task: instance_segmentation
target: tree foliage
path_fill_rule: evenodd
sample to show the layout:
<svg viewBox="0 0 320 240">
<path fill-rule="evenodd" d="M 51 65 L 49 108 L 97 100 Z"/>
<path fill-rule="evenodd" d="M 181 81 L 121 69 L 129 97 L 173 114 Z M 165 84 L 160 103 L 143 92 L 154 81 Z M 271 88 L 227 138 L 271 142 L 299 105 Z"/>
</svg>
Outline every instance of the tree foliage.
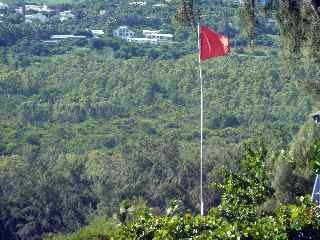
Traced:
<svg viewBox="0 0 320 240">
<path fill-rule="evenodd" d="M 46 234 L 73 232 L 86 224 L 95 216 L 99 216 L 96 222 L 70 236 L 71 239 L 88 238 L 104 239 L 108 236 L 117 239 L 155 238 L 162 239 L 190 238 L 199 239 L 235 239 L 239 237 L 256 240 L 262 235 L 269 239 L 299 238 L 303 234 L 316 234 L 318 227 L 318 213 L 306 199 L 298 206 L 285 206 L 275 211 L 279 203 L 297 203 L 296 197 L 309 192 L 313 178 L 312 168 L 317 166 L 318 156 L 317 132 L 310 124 L 300 129 L 312 108 L 311 98 L 298 91 L 292 79 L 305 83 L 317 79 L 319 72 L 317 64 L 303 60 L 290 69 L 291 63 L 279 58 L 278 40 L 276 28 L 254 11 L 258 5 L 251 1 L 251 19 L 255 18 L 257 44 L 255 48 L 244 48 L 250 38 L 238 35 L 244 26 L 243 18 L 239 18 L 237 5 L 232 2 L 210 1 L 185 1 L 180 13 L 193 26 L 201 10 L 202 21 L 231 38 L 235 47 L 228 57 L 205 61 L 202 66 L 205 83 L 204 176 L 205 190 L 205 205 L 212 209 L 206 218 L 198 218 L 199 163 L 199 93 L 197 64 L 195 35 L 172 21 L 178 2 L 166 3 L 162 9 L 151 6 L 157 1 L 149 1 L 145 8 L 134 7 L 127 1 L 83 1 L 70 5 L 58 5 L 56 9 L 67 10 L 72 7 L 76 16 L 73 20 L 62 22 L 51 19 L 48 24 L 27 24 L 9 13 L 0 25 L 1 60 L 0 75 L 0 237 L 10 239 L 41 239 Z M 135 45 L 113 37 L 109 34 L 98 39 L 89 35 L 88 28 L 102 29 L 109 33 L 120 24 L 125 24 L 138 33 L 143 29 L 155 29 L 176 34 L 175 44 L 169 45 Z M 87 34 L 89 39 L 77 41 L 63 41 L 55 45 L 43 42 L 50 34 Z M 263 135 L 269 154 L 262 147 L 241 149 L 243 142 Z M 305 38 L 295 46 L 307 57 L 308 42 Z M 208 187 L 211 182 L 221 183 L 219 191 Z M 304 84 L 306 90 L 315 85 Z M 300 35 L 295 31 L 287 36 Z M 225 170 L 223 176 L 220 170 L 223 166 Z M 298 18 L 296 24 L 302 24 Z"/>
<path fill-rule="evenodd" d="M 229 170 L 224 173 L 225 181 L 219 185 L 224 191 L 222 195 L 222 202 L 219 207 L 211 209 L 208 215 L 204 217 L 197 215 L 193 217 L 191 213 L 175 211 L 173 215 L 172 209 L 178 210 L 179 206 L 177 202 L 173 202 L 173 205 L 167 210 L 167 215 L 161 216 L 157 216 L 152 213 L 152 209 L 148 209 L 145 205 L 131 205 L 130 220 L 115 227 L 115 223 L 116 219 L 110 220 L 106 220 L 101 223 L 97 222 L 77 233 L 67 236 L 62 235 L 50 238 L 58 240 L 67 239 L 79 239 L 83 238 L 90 239 L 104 238 L 109 239 L 211 239 L 231 240 L 242 239 L 277 239 L 281 240 L 292 239 L 317 239 L 319 236 L 319 220 L 320 214 L 319 209 L 312 204 L 309 198 L 300 197 L 298 205 L 284 206 L 280 207 L 272 214 L 265 214 L 261 215 L 257 211 L 259 204 L 272 193 L 270 183 L 267 179 L 267 173 L 264 162 L 266 152 L 261 145 L 259 149 L 246 148 L 247 154 L 241 163 L 240 171 L 232 173 Z M 105 226 L 104 230 L 110 230 L 106 232 L 99 230 L 100 226 Z M 96 234 L 92 234 L 92 229 Z"/>
</svg>

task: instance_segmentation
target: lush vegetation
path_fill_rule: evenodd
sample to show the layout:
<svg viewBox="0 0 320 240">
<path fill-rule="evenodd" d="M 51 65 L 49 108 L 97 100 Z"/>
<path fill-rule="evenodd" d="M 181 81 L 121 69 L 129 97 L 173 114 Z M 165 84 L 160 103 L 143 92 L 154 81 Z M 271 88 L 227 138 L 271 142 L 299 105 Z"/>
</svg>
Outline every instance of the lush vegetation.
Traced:
<svg viewBox="0 0 320 240">
<path fill-rule="evenodd" d="M 175 1 L 160 10 L 152 6 L 157 1 L 150 1 L 145 7 L 131 6 L 128 1 L 102 1 L 98 0 L 54 5 L 55 10 L 73 10 L 75 18 L 62 22 L 51 15 L 47 23 L 34 22 L 25 24 L 23 17 L 10 11 L 4 13 L 0 31 L 0 239 L 24 240 L 48 238 L 53 239 L 275 239 L 319 239 L 319 211 L 309 200 L 315 172 L 319 170 L 319 132 L 308 115 L 315 109 L 314 99 L 296 86 L 301 86 L 309 93 L 317 93 L 312 86 L 320 74 L 319 66 L 305 53 L 293 61 L 279 48 L 281 41 L 275 24 L 270 24 L 270 16 L 257 15 L 256 38 L 254 47 L 246 47 L 251 38 L 242 34 L 245 23 L 236 3 L 216 1 L 202 2 L 202 14 L 211 16 L 203 20 L 232 39 L 233 51 L 226 57 L 206 61 L 202 66 L 205 83 L 205 154 L 204 171 L 206 217 L 198 217 L 199 201 L 199 86 L 195 36 L 188 27 L 182 27 L 176 14 L 177 8 Z M 175 43 L 154 46 L 130 44 L 112 36 L 112 30 L 121 24 L 126 25 L 138 33 L 145 29 L 158 29 L 175 34 Z M 54 44 L 45 42 L 53 34 L 73 34 L 86 35 L 87 39 L 67 40 Z M 102 29 L 108 34 L 95 39 L 89 29 Z M 301 48 L 302 53 L 309 49 Z"/>
<path fill-rule="evenodd" d="M 254 150 L 247 146 L 245 158 L 241 161 L 241 165 L 238 173 L 234 173 L 226 169 L 223 182 L 217 186 L 223 191 L 221 203 L 218 208 L 212 209 L 205 217 L 195 216 L 183 210 L 178 202 L 172 202 L 171 206 L 167 209 L 166 215 L 160 217 L 153 214 L 151 209 L 146 208 L 141 202 L 136 202 L 121 209 L 117 219 L 116 218 L 108 220 L 102 218 L 94 221 L 90 225 L 78 232 L 67 236 L 59 235 L 46 238 L 55 240 L 66 239 L 70 240 L 83 239 L 194 239 L 282 239 L 318 239 L 320 235 L 319 209 L 310 203 L 308 198 L 300 197 L 298 205 L 281 206 L 271 215 L 266 208 L 262 205 L 272 193 L 270 180 L 268 182 L 267 171 L 265 167 L 266 153 L 265 149 L 261 145 L 258 149 Z"/>
</svg>

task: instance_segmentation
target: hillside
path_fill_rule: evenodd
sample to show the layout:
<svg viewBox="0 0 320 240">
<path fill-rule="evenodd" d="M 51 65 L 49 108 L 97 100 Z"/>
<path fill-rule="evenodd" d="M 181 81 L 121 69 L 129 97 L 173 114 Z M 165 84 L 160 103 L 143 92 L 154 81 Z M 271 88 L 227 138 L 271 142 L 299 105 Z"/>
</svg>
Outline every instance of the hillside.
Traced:
<svg viewBox="0 0 320 240">
<path fill-rule="evenodd" d="M 162 5 L 155 1 L 149 1 L 145 4 L 134 4 L 130 1 L 96 1 L 77 2 L 50 1 L 52 11 L 32 9 L 25 14 L 12 5 L 2 11 L 0 26 L 0 239 L 8 240 L 64 239 L 89 239 L 87 233 L 94 239 L 180 239 L 184 238 L 213 239 L 259 239 L 259 234 L 267 239 L 297 239 L 304 234 L 315 236 L 319 231 L 318 212 L 307 197 L 299 198 L 311 192 L 315 172 L 319 167 L 319 134 L 309 115 L 315 108 L 314 100 L 297 86 L 320 77 L 319 65 L 302 59 L 292 59 L 282 46 L 283 38 L 278 35 L 278 25 L 267 15 L 259 12 L 255 40 L 250 39 L 243 30 L 246 26 L 237 1 L 203 1 L 201 7 L 204 17 L 203 22 L 231 39 L 232 52 L 228 56 L 207 60 L 203 65 L 205 110 L 204 133 L 204 175 L 206 218 L 198 216 L 199 206 L 200 96 L 196 36 L 190 27 L 181 25 L 176 17 L 178 1 L 165 1 Z M 151 44 L 138 44 L 116 36 L 112 32 L 122 25 L 141 38 L 144 30 L 156 30 L 162 33 L 172 34 L 173 40 Z M 93 34 L 92 29 L 103 33 L 98 36 Z M 301 55 L 309 56 L 305 50 Z"/>
<path fill-rule="evenodd" d="M 86 48 L 63 56 L 46 58 L 23 69 L 12 70 L 3 66 L 1 76 L 1 127 L 2 181 L 16 183 L 9 188 L 3 188 L 7 196 L 18 202 L 29 202 L 28 208 L 36 208 L 43 194 L 46 199 L 45 204 L 52 210 L 73 191 L 73 200 L 67 198 L 63 204 L 66 209 L 72 204 L 82 204 L 81 213 L 71 209 L 66 213 L 58 212 L 48 215 L 47 222 L 57 214 L 62 214 L 61 223 L 68 224 L 68 230 L 74 229 L 73 225 L 82 224 L 83 218 L 92 207 L 101 212 L 112 214 L 123 200 L 142 198 L 162 212 L 171 199 L 179 199 L 192 211 L 197 208 L 198 174 L 199 128 L 199 92 L 196 56 L 190 55 L 175 61 L 162 60 L 150 62 L 147 58 L 122 60 L 97 54 Z M 236 168 L 242 143 L 254 136 L 261 136 L 269 147 L 275 150 L 287 146 L 311 109 L 310 100 L 299 93 L 293 82 L 289 80 L 275 56 L 266 51 L 264 57 L 231 55 L 225 58 L 209 61 L 204 64 L 205 92 L 205 161 L 206 184 L 219 179 L 219 167 Z M 212 205 L 219 199 L 210 197 L 213 192 L 206 190 L 206 205 Z M 41 188 L 51 189 L 46 198 Z M 20 189 L 27 191 L 28 195 L 23 195 Z M 83 217 L 72 220 L 72 215 Z M 40 220 L 33 214 L 34 222 Z M 9 198 L 3 198 L 5 206 Z M 82 184 L 73 185 L 80 180 Z M 17 215 L 17 220 L 24 217 Z"/>
</svg>

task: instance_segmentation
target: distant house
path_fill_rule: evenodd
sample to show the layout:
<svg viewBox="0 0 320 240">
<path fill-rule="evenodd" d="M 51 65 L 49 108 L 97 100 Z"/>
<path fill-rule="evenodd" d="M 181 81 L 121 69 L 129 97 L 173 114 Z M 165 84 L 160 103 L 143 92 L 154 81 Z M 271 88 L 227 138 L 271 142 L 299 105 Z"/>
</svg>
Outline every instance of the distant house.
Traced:
<svg viewBox="0 0 320 240">
<path fill-rule="evenodd" d="M 102 30 L 90 30 L 94 37 L 96 37 L 96 38 L 105 34 L 106 33 Z"/>
<path fill-rule="evenodd" d="M 47 17 L 41 13 L 35 13 L 37 14 L 25 15 L 25 21 L 28 23 L 30 23 L 34 21 L 38 21 L 43 23 L 48 21 L 48 17 Z"/>
<path fill-rule="evenodd" d="M 53 35 L 49 38 L 52 40 L 57 40 L 72 39 L 83 39 L 87 38 L 86 36 L 78 35 Z"/>
<path fill-rule="evenodd" d="M 158 30 L 143 30 L 143 35 L 157 34 L 161 32 Z"/>
<path fill-rule="evenodd" d="M 142 1 L 137 1 L 133 2 L 129 2 L 129 5 L 140 6 L 145 6 L 146 4 L 146 2 Z"/>
<path fill-rule="evenodd" d="M 25 5 L 25 9 L 27 13 L 28 11 L 43 12 L 50 12 L 54 10 L 49 9 L 47 5 L 41 5 L 43 6 L 37 5 Z"/>
<path fill-rule="evenodd" d="M 144 34 L 145 38 L 152 39 L 156 39 L 159 43 L 164 42 L 171 42 L 173 39 L 173 34 L 162 34 L 158 32 L 160 31 L 143 30 L 143 36 Z"/>
<path fill-rule="evenodd" d="M 141 38 L 127 38 L 128 43 L 129 42 L 132 42 L 142 44 L 147 43 L 154 44 L 158 44 L 158 40 L 157 39 Z"/>
<path fill-rule="evenodd" d="M 54 35 L 50 36 L 50 39 L 43 41 L 44 43 L 51 44 L 56 44 L 60 42 L 60 41 L 72 39 L 85 39 L 88 37 L 86 36 L 81 35 L 65 34 L 56 34 L 58 35 Z"/>
<path fill-rule="evenodd" d="M 113 36 L 114 36 L 124 39 L 131 38 L 133 37 L 135 33 L 133 31 L 129 30 L 130 29 L 126 26 L 121 26 L 119 27 L 115 30 L 113 32 Z"/>
<path fill-rule="evenodd" d="M 71 19 L 75 18 L 75 16 L 72 12 L 71 10 L 67 10 L 67 11 L 60 12 L 59 14 L 59 18 L 61 22 Z"/>
<path fill-rule="evenodd" d="M 143 30 L 142 34 L 145 36 L 141 38 L 137 37 L 132 37 L 134 36 L 134 32 L 130 30 L 127 26 L 120 26 L 115 30 L 113 31 L 113 35 L 120 38 L 124 39 L 129 42 L 139 43 L 143 44 L 144 43 L 158 44 L 166 42 L 167 43 L 171 42 L 173 39 L 173 35 L 171 34 L 161 34 L 159 30 Z"/>
</svg>

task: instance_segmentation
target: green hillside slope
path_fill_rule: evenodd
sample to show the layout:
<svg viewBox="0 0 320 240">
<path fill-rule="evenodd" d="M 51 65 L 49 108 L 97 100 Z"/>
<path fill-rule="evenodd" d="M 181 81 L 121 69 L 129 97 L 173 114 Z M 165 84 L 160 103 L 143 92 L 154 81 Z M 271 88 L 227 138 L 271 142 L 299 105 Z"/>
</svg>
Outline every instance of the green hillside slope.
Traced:
<svg viewBox="0 0 320 240">
<path fill-rule="evenodd" d="M 45 204 L 52 213 L 40 219 L 30 212 L 32 221 L 50 221 L 59 216 L 61 227 L 55 223 L 52 227 L 61 230 L 74 230 L 77 225 L 85 223 L 85 216 L 94 209 L 101 213 L 112 214 L 124 199 L 142 198 L 161 213 L 171 199 L 180 199 L 188 209 L 194 210 L 198 207 L 199 149 L 199 83 L 196 56 L 190 55 L 176 61 L 162 60 L 151 62 L 147 59 L 139 58 L 124 60 L 97 54 L 85 48 L 63 56 L 44 58 L 24 69 L 11 70 L 3 65 L 0 79 L 1 93 L 0 145 L 2 181 L 12 183 L 5 188 L 1 204 L 5 206 L 13 199 L 17 203 L 28 202 L 27 208 L 38 209 L 38 204 Z M 263 57 L 233 54 L 227 57 L 208 61 L 203 65 L 205 84 L 205 164 L 206 184 L 219 179 L 218 169 L 222 166 L 235 169 L 241 156 L 241 143 L 253 137 L 262 137 L 271 149 L 280 149 L 289 143 L 311 109 L 310 99 L 301 95 L 276 57 L 267 51 Z M 212 206 L 219 196 L 213 197 L 211 190 L 206 189 L 206 205 Z M 16 211 L 10 218 L 25 219 Z M 55 208 L 66 208 L 68 212 L 54 211 Z M 72 205 L 82 206 L 80 213 L 78 208 L 72 209 Z M 52 189 L 47 193 L 43 193 L 43 188 Z M 72 198 L 67 197 L 72 192 Z"/>
<path fill-rule="evenodd" d="M 319 91 L 319 65 L 309 56 L 314 35 L 304 35 L 295 57 L 289 47 L 298 32 L 288 32 L 285 39 L 282 25 L 280 37 L 277 23 L 272 19 L 274 12 L 266 13 L 258 3 L 256 17 L 249 14 L 256 26 L 256 40 L 250 39 L 244 29 L 251 26 L 243 20 L 245 12 L 240 10 L 238 1 L 201 1 L 203 23 L 231 39 L 232 51 L 228 56 L 208 60 L 203 63 L 204 91 L 204 199 L 205 207 L 207 218 L 194 217 L 199 212 L 200 138 L 200 95 L 196 35 L 187 27 L 178 22 L 180 1 L 149 1 L 145 4 L 134 4 L 130 1 L 96 1 L 48 0 L 40 3 L 73 3 L 51 6 L 55 11 L 47 13 L 44 21 L 34 19 L 27 21 L 14 5 L 1 10 L 0 37 L 0 240 L 39 240 L 47 234 L 62 233 L 61 238 L 80 239 L 106 239 L 111 236 L 120 236 L 124 239 L 211 239 L 262 239 L 298 239 L 302 236 L 318 236 L 320 214 L 307 198 L 297 200 L 297 196 L 310 195 L 316 169 L 320 166 L 319 147 L 319 131 L 309 115 L 316 108 L 311 98 L 297 88 L 297 82 L 313 95 Z M 173 34 L 175 40 L 158 45 L 130 43 L 111 34 L 121 25 L 126 25 L 140 37 L 145 29 Z M 52 35 L 78 35 L 59 41 L 52 41 Z M 289 15 L 293 18 L 283 19 L 283 24 L 291 26 L 296 15 Z M 255 15 L 253 6 L 245 4 L 250 12 Z M 278 206 L 299 202 L 301 206 Z M 98 37 L 91 30 L 105 33 Z M 284 42 L 289 48 L 279 49 Z M 51 239 L 60 239 L 59 235 L 53 235 Z M 27 11 L 29 16 L 37 11 Z M 68 19 L 61 19 L 68 12 Z M 308 25 L 304 17 L 300 21 Z"/>
</svg>

